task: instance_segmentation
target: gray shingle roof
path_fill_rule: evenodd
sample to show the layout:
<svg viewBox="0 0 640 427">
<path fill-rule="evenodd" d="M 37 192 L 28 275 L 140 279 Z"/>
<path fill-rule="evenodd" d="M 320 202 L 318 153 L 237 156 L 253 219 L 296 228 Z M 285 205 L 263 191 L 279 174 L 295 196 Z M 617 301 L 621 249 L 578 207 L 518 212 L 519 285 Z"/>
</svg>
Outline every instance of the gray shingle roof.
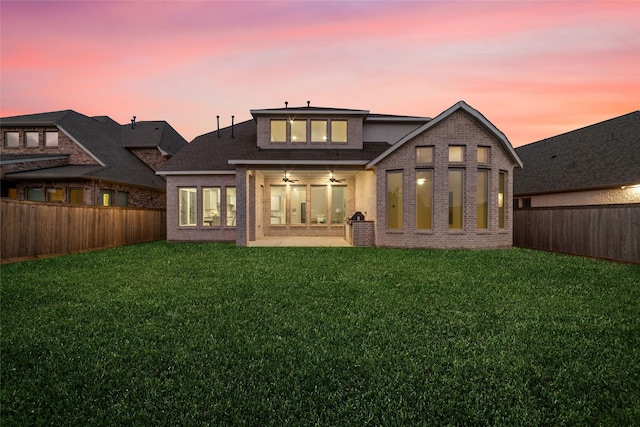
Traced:
<svg viewBox="0 0 640 427">
<path fill-rule="evenodd" d="M 136 122 L 133 129 L 130 124 L 126 125 L 122 125 L 121 130 L 122 145 L 127 148 L 159 148 L 166 153 L 171 154 L 175 154 L 187 144 L 187 141 L 178 133 L 165 121 L 143 121 Z"/>
<path fill-rule="evenodd" d="M 58 178 L 68 177 L 73 178 L 80 176 L 91 179 L 101 179 L 160 189 L 165 187 L 165 181 L 156 175 L 153 170 L 125 148 L 125 144 L 135 146 L 147 147 L 154 143 L 168 153 L 177 152 L 181 146 L 186 145 L 186 141 L 180 136 L 165 122 L 139 122 L 138 132 L 125 132 L 126 126 L 122 126 L 105 116 L 91 118 L 71 110 L 60 111 L 2 118 L 0 122 L 1 126 L 55 126 L 68 135 L 104 166 L 93 166 L 91 170 L 66 166 L 29 172 L 19 172 L 5 175 L 17 178 L 31 178 L 37 175 L 43 177 L 48 176 Z M 136 145 L 135 140 L 138 136 L 142 144 Z M 158 134 L 156 127 L 163 130 Z"/>
<path fill-rule="evenodd" d="M 220 139 L 217 130 L 197 137 L 160 168 L 158 172 L 205 171 L 227 171 L 234 172 L 236 164 L 245 164 L 282 161 L 283 165 L 298 161 L 311 161 L 319 163 L 334 161 L 353 162 L 354 165 L 361 164 L 374 158 L 390 146 L 386 143 L 365 143 L 363 149 L 300 149 L 296 150 L 280 149 L 261 150 L 257 145 L 257 125 L 253 119 L 233 125 L 234 138 L 231 138 L 231 127 L 220 129 Z M 235 164 L 229 164 L 230 159 Z"/>
<path fill-rule="evenodd" d="M 553 137 L 516 148 L 517 153 L 524 163 L 524 169 L 514 171 L 514 195 L 518 196 L 545 193 L 613 187 L 640 183 L 640 110 Z"/>
</svg>

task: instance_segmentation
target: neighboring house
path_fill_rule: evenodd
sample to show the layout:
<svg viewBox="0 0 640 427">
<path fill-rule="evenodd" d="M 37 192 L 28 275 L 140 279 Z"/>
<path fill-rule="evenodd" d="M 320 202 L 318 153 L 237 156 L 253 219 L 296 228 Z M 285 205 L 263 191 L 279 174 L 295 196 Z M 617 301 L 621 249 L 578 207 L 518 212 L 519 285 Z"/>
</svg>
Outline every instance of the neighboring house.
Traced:
<svg viewBox="0 0 640 427">
<path fill-rule="evenodd" d="M 15 199 L 90 205 L 104 205 L 158 208 L 166 208 L 165 181 L 154 171 L 188 143 L 165 121 L 135 122 L 135 116 L 130 125 L 121 125 L 106 116 L 88 117 L 71 110 L 0 118 L 1 141 L 0 146 L 1 196 Z"/>
<path fill-rule="evenodd" d="M 523 165 L 506 137 L 480 113 L 461 101 L 434 118 L 371 114 L 365 110 L 310 107 L 284 108 L 251 110 L 253 119 L 199 136 L 156 171 L 167 180 L 167 240 L 172 241 L 233 241 L 241 247 L 265 236 L 343 236 L 354 245 L 374 245 L 383 247 L 460 248 L 486 248 L 509 247 L 512 243 L 512 186 L 514 169 Z M 348 221 L 356 211 L 364 215 L 364 221 Z"/>
<path fill-rule="evenodd" d="M 516 148 L 516 152 L 526 167 L 514 172 L 514 206 L 518 208 L 640 203 L 640 111 L 635 111 L 628 114 Z"/>
</svg>

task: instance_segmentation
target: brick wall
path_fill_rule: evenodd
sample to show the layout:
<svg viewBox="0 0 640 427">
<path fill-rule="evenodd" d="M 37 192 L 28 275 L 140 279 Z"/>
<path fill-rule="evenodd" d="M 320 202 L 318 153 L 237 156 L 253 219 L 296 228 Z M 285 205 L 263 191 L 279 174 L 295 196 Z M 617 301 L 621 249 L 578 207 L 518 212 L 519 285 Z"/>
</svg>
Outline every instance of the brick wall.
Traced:
<svg viewBox="0 0 640 427">
<path fill-rule="evenodd" d="M 74 142 L 63 132 L 54 127 L 3 127 L 0 132 L 2 152 L 5 154 L 70 154 L 68 164 L 99 164 L 95 159 Z M 6 132 L 16 131 L 19 132 L 19 147 L 15 148 L 6 148 L 5 139 Z M 45 147 L 44 136 L 46 131 L 58 131 L 58 147 Z M 33 132 L 39 132 L 39 147 L 25 147 L 25 132 Z"/>
<path fill-rule="evenodd" d="M 237 195 L 237 215 L 236 226 L 228 227 L 223 220 L 220 227 L 202 226 L 202 187 L 222 187 L 221 201 L 225 199 L 224 187 L 236 187 L 236 175 L 190 175 L 188 176 L 167 176 L 166 208 L 167 212 L 167 241 L 236 241 L 236 229 L 243 227 L 240 215 L 240 191 Z M 197 222 L 196 226 L 183 227 L 179 225 L 178 191 L 179 187 L 197 187 Z"/>
<path fill-rule="evenodd" d="M 377 175 L 376 179 L 377 195 L 376 246 L 387 247 L 462 248 L 486 248 L 509 247 L 512 243 L 512 220 L 511 205 L 513 165 L 497 141 L 464 112 L 457 110 L 442 122 L 406 143 L 377 165 Z M 431 230 L 416 230 L 416 167 L 415 146 L 434 146 L 434 161 L 430 168 L 433 172 L 433 226 Z M 476 158 L 477 146 L 491 146 L 491 162 L 488 167 L 480 166 L 490 170 L 489 185 L 489 224 L 487 229 L 476 229 L 476 198 L 477 185 L 476 174 L 479 167 Z M 403 228 L 398 230 L 387 229 L 386 188 L 386 171 L 403 171 Z M 450 230 L 448 224 L 449 215 L 448 172 L 450 167 L 464 170 L 463 228 L 459 230 Z M 498 226 L 498 180 L 500 171 L 507 171 L 505 195 L 505 226 L 501 230 Z M 448 160 L 448 145 L 465 145 L 465 161 L 451 166 Z"/>
<path fill-rule="evenodd" d="M 155 171 L 161 166 L 169 160 L 170 156 L 163 156 L 161 152 L 156 148 L 146 149 L 135 148 L 128 150 L 137 157 L 152 169 Z"/>
</svg>

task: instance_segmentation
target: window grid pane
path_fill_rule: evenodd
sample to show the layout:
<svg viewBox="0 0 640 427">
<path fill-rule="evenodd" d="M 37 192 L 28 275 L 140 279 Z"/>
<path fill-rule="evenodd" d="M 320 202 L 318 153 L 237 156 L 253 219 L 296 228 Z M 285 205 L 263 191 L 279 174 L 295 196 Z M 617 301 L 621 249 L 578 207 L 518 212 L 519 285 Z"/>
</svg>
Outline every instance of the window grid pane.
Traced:
<svg viewBox="0 0 640 427">
<path fill-rule="evenodd" d="M 416 162 L 419 164 L 428 164 L 433 163 L 433 147 L 416 147 Z"/>
<path fill-rule="evenodd" d="M 291 224 L 306 224 L 306 186 L 291 186 L 290 197 L 290 201 L 291 213 L 290 211 Z"/>
<path fill-rule="evenodd" d="M 40 146 L 39 145 L 39 136 L 38 132 L 25 132 L 26 146 L 27 147 L 31 147 L 31 148 Z"/>
<path fill-rule="evenodd" d="M 271 120 L 270 125 L 270 138 L 271 142 L 286 142 L 286 120 Z"/>
<path fill-rule="evenodd" d="M 476 214 L 477 222 L 477 228 L 482 229 L 488 228 L 488 209 L 489 187 L 489 171 L 484 170 L 482 171 L 478 171 L 477 176 L 477 210 Z"/>
<path fill-rule="evenodd" d="M 387 227 L 390 229 L 400 229 L 403 227 L 402 214 L 402 202 L 403 204 L 402 195 L 402 172 L 387 172 Z"/>
<path fill-rule="evenodd" d="M 202 188 L 202 194 L 203 226 L 220 226 L 221 224 L 220 220 L 221 216 L 220 211 L 220 197 L 221 189 L 218 187 L 214 187 L 210 188 Z"/>
<path fill-rule="evenodd" d="M 464 160 L 464 146 L 449 146 L 449 162 L 463 162 Z"/>
<path fill-rule="evenodd" d="M 270 215 L 271 219 L 270 223 L 275 225 L 282 224 L 286 224 L 286 217 L 285 213 L 286 201 L 286 187 L 282 186 L 271 186 L 270 189 L 271 198 Z"/>
<path fill-rule="evenodd" d="M 505 200 L 506 172 L 499 172 L 499 181 L 498 204 L 498 225 L 500 229 L 505 228 Z M 529 208 L 530 206 L 530 198 L 529 200 Z"/>
<path fill-rule="evenodd" d="M 5 135 L 5 146 L 9 148 L 15 148 L 19 147 L 19 132 L 6 132 Z"/>
<path fill-rule="evenodd" d="M 449 170 L 449 181 L 448 185 L 449 195 L 449 229 L 462 229 L 463 223 L 463 185 L 464 175 L 462 170 Z"/>
<path fill-rule="evenodd" d="M 326 224 L 327 220 L 327 186 L 311 186 L 311 190 L 310 197 L 311 195 L 310 224 Z"/>
<path fill-rule="evenodd" d="M 347 143 L 347 120 L 332 120 L 331 125 L 331 138 L 332 142 L 336 142 Z"/>
<path fill-rule="evenodd" d="M 312 142 L 327 142 L 327 120 L 311 120 L 311 132 Z"/>
<path fill-rule="evenodd" d="M 179 226 L 196 226 L 197 209 L 197 205 L 196 188 L 179 188 Z"/>
<path fill-rule="evenodd" d="M 478 147 L 477 152 L 477 162 L 480 163 L 489 163 L 490 161 L 490 147 Z"/>
<path fill-rule="evenodd" d="M 339 224 L 344 222 L 345 216 L 347 193 L 347 186 L 331 186 L 331 222 L 335 224 Z"/>
<path fill-rule="evenodd" d="M 433 189 L 433 171 L 430 170 L 426 171 L 416 171 L 416 229 L 432 229 L 432 211 Z"/>
<path fill-rule="evenodd" d="M 307 138 L 307 124 L 306 120 L 299 120 L 295 121 L 290 121 L 291 129 L 291 143 L 302 143 L 306 142 Z"/>
<path fill-rule="evenodd" d="M 226 226 L 230 226 L 232 227 L 236 226 L 236 187 L 226 187 Z"/>
</svg>

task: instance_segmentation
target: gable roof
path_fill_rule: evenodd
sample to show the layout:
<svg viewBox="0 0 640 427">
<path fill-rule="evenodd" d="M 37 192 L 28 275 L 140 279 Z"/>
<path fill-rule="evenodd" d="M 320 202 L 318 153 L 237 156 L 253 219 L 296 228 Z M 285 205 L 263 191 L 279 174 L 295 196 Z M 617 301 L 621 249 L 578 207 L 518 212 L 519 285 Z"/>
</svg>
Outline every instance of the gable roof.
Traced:
<svg viewBox="0 0 640 427">
<path fill-rule="evenodd" d="M 640 111 L 635 111 L 624 115 L 569 132 L 519 147 L 515 150 L 525 163 L 525 168 L 514 173 L 514 195 L 528 195 L 545 193 L 616 187 L 640 183 Z"/>
<path fill-rule="evenodd" d="M 90 168 L 77 168 L 72 165 L 42 169 L 35 171 L 6 173 L 6 177 L 23 179 L 60 178 L 76 178 L 80 176 L 89 179 L 100 179 L 134 185 L 161 189 L 165 187 L 165 182 L 155 174 L 153 170 L 125 148 L 121 142 L 122 136 L 121 127 L 111 120 L 104 117 L 91 118 L 71 110 L 60 111 L 10 117 L 0 119 L 0 126 L 4 127 L 15 126 L 49 126 L 56 127 L 80 147 L 98 163 Z"/>
<path fill-rule="evenodd" d="M 504 134 L 497 128 L 479 112 L 461 100 L 431 120 L 419 127 L 402 138 L 377 157 L 367 164 L 367 168 L 372 167 L 388 156 L 407 142 L 422 133 L 433 127 L 444 120 L 456 111 L 461 110 L 465 112 L 469 115 L 481 126 L 500 143 L 504 150 L 516 165 L 522 168 L 523 164 L 513 147 Z"/>
</svg>

